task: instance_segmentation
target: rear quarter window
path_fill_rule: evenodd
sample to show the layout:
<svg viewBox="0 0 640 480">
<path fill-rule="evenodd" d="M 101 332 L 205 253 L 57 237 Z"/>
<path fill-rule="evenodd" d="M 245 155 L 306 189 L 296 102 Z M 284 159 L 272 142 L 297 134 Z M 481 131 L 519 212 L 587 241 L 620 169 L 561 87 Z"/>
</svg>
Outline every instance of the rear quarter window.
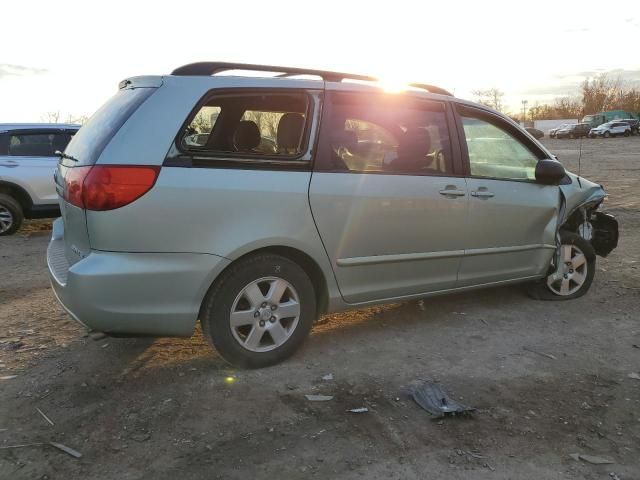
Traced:
<svg viewBox="0 0 640 480">
<path fill-rule="evenodd" d="M 201 157 L 211 157 L 212 162 L 217 157 L 228 159 L 241 158 L 255 161 L 268 160 L 296 160 L 304 151 L 308 133 L 311 105 L 309 96 L 303 92 L 276 93 L 272 92 L 241 92 L 215 95 L 208 97 L 188 122 L 178 141 L 180 148 L 186 152 Z"/>
<path fill-rule="evenodd" d="M 78 132 L 64 151 L 78 160 L 73 166 L 94 165 L 106 146 L 117 132 L 137 109 L 149 98 L 156 88 L 132 88 L 120 90 L 100 108 Z"/>
</svg>

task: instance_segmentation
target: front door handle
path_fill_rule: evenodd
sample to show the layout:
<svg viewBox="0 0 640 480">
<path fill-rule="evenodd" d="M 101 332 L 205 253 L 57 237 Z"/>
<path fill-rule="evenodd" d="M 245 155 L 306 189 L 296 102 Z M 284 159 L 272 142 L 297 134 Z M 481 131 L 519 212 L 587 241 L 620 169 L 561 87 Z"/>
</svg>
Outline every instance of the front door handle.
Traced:
<svg viewBox="0 0 640 480">
<path fill-rule="evenodd" d="M 7 160 L 0 162 L 0 166 L 3 166 L 11 168 L 12 167 L 16 167 L 18 166 L 18 162 L 14 160 Z"/>
<path fill-rule="evenodd" d="M 489 198 L 494 197 L 494 193 L 490 192 L 485 189 L 486 190 L 479 189 L 479 190 L 471 192 L 471 196 L 475 197 L 484 198 Z"/>
<path fill-rule="evenodd" d="M 439 193 L 444 196 L 452 198 L 455 197 L 465 196 L 467 191 L 463 190 L 458 190 L 456 186 L 454 185 L 447 185 L 444 189 L 440 190 Z"/>
</svg>

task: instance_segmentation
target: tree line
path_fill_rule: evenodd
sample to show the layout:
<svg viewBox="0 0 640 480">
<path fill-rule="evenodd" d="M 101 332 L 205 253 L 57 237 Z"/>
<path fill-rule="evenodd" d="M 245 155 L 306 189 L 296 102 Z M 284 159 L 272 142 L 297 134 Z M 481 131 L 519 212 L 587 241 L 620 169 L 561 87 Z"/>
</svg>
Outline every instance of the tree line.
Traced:
<svg viewBox="0 0 640 480">
<path fill-rule="evenodd" d="M 582 118 L 583 116 L 603 111 L 616 110 L 622 110 L 638 114 L 640 113 L 640 88 L 634 87 L 624 83 L 619 77 L 613 78 L 604 73 L 593 78 L 584 80 L 581 85 L 581 96 L 570 96 L 558 97 L 551 103 L 541 104 L 537 102 L 526 110 L 526 120 Z M 522 112 L 513 115 L 505 111 L 503 100 L 504 92 L 496 88 L 480 90 L 473 90 L 472 94 L 476 97 L 476 101 L 509 115 L 516 119 L 521 120 Z"/>
</svg>

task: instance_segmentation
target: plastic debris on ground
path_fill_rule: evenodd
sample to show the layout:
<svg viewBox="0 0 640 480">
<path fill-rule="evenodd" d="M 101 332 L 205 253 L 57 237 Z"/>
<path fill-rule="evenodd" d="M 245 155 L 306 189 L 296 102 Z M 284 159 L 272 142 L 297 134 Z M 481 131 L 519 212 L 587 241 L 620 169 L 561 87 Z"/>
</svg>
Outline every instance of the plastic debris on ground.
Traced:
<svg viewBox="0 0 640 480">
<path fill-rule="evenodd" d="M 581 460 L 591 464 L 597 465 L 604 464 L 611 464 L 616 463 L 612 460 L 601 457 L 590 455 L 574 453 L 569 455 L 572 458 L 577 461 Z"/>
<path fill-rule="evenodd" d="M 76 458 L 81 458 L 82 454 L 75 450 L 60 443 L 54 442 L 49 442 L 50 445 Z"/>
<path fill-rule="evenodd" d="M 334 398 L 333 396 L 325 395 L 305 395 L 306 399 L 310 401 L 320 402 L 325 401 L 329 401 L 333 399 Z"/>
<path fill-rule="evenodd" d="M 475 411 L 474 407 L 466 406 L 457 402 L 449 397 L 441 385 L 430 381 L 423 382 L 410 385 L 409 392 L 416 403 L 422 408 L 437 418 L 459 414 L 467 414 Z"/>
</svg>

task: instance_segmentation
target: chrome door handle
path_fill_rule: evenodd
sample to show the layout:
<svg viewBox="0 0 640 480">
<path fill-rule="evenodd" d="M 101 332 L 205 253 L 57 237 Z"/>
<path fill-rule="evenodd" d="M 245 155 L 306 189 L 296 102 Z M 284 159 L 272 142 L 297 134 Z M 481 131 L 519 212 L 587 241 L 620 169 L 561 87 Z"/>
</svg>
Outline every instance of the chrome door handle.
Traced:
<svg viewBox="0 0 640 480">
<path fill-rule="evenodd" d="M 465 196 L 467 192 L 464 190 L 458 190 L 456 186 L 454 185 L 447 185 L 444 189 L 440 190 L 439 193 L 444 196 L 451 197 L 456 197 Z"/>
<path fill-rule="evenodd" d="M 494 193 L 487 191 L 481 190 L 477 190 L 479 191 L 473 191 L 471 192 L 471 196 L 475 197 L 484 198 L 489 198 L 494 197 Z"/>
</svg>

